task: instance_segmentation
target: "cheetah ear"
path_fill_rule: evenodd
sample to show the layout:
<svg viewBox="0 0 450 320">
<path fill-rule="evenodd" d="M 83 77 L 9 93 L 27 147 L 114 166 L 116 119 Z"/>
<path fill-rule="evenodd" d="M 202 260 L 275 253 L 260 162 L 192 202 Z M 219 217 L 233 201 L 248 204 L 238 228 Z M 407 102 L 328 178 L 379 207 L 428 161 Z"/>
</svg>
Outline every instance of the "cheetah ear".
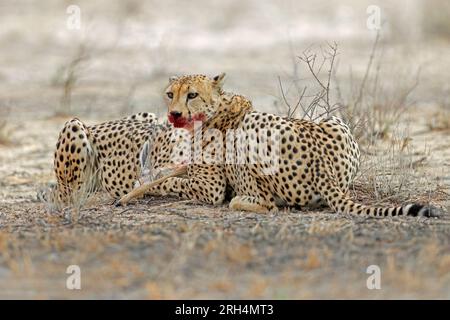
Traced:
<svg viewBox="0 0 450 320">
<path fill-rule="evenodd" d="M 216 88 L 217 87 L 221 88 L 223 84 L 224 79 L 226 75 L 225 73 L 222 73 L 214 77 L 213 78 L 213 84 Z"/>
<path fill-rule="evenodd" d="M 178 76 L 172 76 L 170 77 L 169 78 L 169 83 L 171 83 L 177 80 L 178 80 Z"/>
</svg>

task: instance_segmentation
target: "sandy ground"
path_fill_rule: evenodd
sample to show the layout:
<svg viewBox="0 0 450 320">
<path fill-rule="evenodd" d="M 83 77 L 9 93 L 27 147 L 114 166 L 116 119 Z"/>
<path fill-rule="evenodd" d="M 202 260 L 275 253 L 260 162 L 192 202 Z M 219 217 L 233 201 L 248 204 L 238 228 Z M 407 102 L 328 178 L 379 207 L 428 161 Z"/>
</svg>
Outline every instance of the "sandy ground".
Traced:
<svg viewBox="0 0 450 320">
<path fill-rule="evenodd" d="M 331 10 L 323 3 L 299 8 L 287 1 L 256 6 L 256 2 L 213 2 L 218 8 L 205 18 L 191 7 L 170 2 L 165 7 L 157 2 L 141 7 L 136 3 L 106 5 L 103 1 L 80 2 L 83 13 L 93 21 L 89 34 L 100 38 L 92 48 L 90 60 L 82 68 L 72 94 L 72 108 L 66 117 L 54 116 L 59 107 L 62 89 L 59 69 L 71 61 L 83 37 L 64 30 L 65 7 L 53 0 L 39 6 L 24 1 L 19 4 L 0 3 L 0 44 L 4 49 L 0 54 L 0 118 L 9 122 L 5 141 L 0 140 L 0 298 L 136 298 L 141 299 L 206 298 L 264 298 L 285 299 L 308 298 L 450 298 L 450 143 L 447 70 L 450 65 L 448 40 L 416 38 L 407 32 L 388 37 L 384 47 L 382 82 L 388 86 L 409 81 L 407 75 L 422 65 L 421 79 L 398 123 L 389 135 L 365 152 L 363 167 L 351 194 L 363 203 L 396 205 L 410 201 L 428 201 L 448 212 L 441 219 L 397 218 L 379 220 L 335 215 L 329 210 L 311 211 L 281 210 L 278 214 L 263 215 L 230 211 L 225 205 L 217 208 L 171 198 L 148 198 L 124 208 L 116 208 L 106 194 L 97 194 L 83 209 L 77 223 L 68 221 L 68 212 L 52 213 L 37 198 L 38 190 L 54 180 L 52 171 L 53 151 L 59 130 L 70 116 L 77 116 L 90 124 L 141 111 L 149 111 L 165 115 L 160 93 L 170 74 L 228 72 L 226 88 L 249 96 L 260 110 L 281 113 L 278 75 L 287 81 L 292 73 L 292 54 L 323 41 L 337 41 L 340 46 L 338 79 L 345 91 L 351 81 L 362 77 L 374 35 L 358 25 L 358 7 L 365 15 L 365 7 L 359 3 L 354 17 L 348 14 L 352 1 L 347 1 Z M 387 180 L 379 179 L 381 168 L 391 153 L 390 144 L 397 134 L 406 139 L 410 166 L 403 185 L 388 179 L 398 173 L 385 174 Z M 81 269 L 81 290 L 67 290 L 68 265 L 78 265 Z M 381 290 L 369 290 L 366 285 L 370 264 L 381 267 Z M 337 14 L 325 22 L 318 18 L 325 11 Z M 381 195 L 373 191 L 372 184 L 384 182 Z M 129 18 L 120 17 L 126 11 Z"/>
</svg>

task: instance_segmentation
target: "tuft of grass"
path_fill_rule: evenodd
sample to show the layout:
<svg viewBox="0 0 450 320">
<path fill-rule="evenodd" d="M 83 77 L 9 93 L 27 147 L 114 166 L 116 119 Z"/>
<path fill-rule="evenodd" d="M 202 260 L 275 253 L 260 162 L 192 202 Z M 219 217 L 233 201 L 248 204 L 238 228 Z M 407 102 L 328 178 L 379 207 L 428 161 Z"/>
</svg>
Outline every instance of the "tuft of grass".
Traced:
<svg viewBox="0 0 450 320">
<path fill-rule="evenodd" d="M 431 118 L 427 119 L 427 126 L 430 131 L 446 131 L 450 130 L 450 110 L 446 109 L 441 109 L 439 110 L 433 114 Z"/>
<path fill-rule="evenodd" d="M 58 69 L 54 79 L 51 81 L 55 84 L 60 84 L 63 90 L 60 102 L 59 110 L 56 111 L 56 116 L 66 116 L 71 114 L 72 100 L 72 94 L 73 90 L 79 79 L 81 73 L 83 69 L 86 65 L 90 58 L 89 47 L 85 43 L 81 43 L 78 47 L 74 55 L 70 60 L 67 65 Z"/>
<path fill-rule="evenodd" d="M 366 66 L 364 75 L 360 82 L 351 84 L 349 93 L 345 95 L 342 94 L 338 85 L 337 89 L 339 97 L 344 107 L 339 110 L 340 117 L 344 119 L 352 131 L 357 141 L 361 144 L 372 144 L 381 139 L 386 139 L 391 132 L 396 129 L 401 117 L 411 104 L 409 98 L 411 94 L 419 84 L 420 72 L 420 67 L 415 74 L 410 70 L 401 74 L 397 71 L 382 74 L 383 68 L 383 50 L 379 47 L 380 39 L 380 33 L 378 33 L 374 41 L 369 59 Z M 402 81 L 391 81 L 397 78 L 405 79 Z M 350 79 L 354 78 L 350 73 Z M 406 74 L 414 74 L 412 77 Z"/>
<path fill-rule="evenodd" d="M 78 222 L 78 221 L 81 216 L 81 211 L 93 194 L 98 189 L 99 183 L 99 170 L 95 168 L 93 157 L 89 157 L 86 170 L 82 172 L 80 179 L 82 182 L 80 186 L 75 189 L 68 183 L 66 183 L 59 187 L 55 185 L 40 193 L 41 201 L 46 205 L 47 212 L 52 213 L 63 213 L 69 222 L 74 223 Z M 69 194 L 68 198 L 61 202 L 59 195 L 61 191 L 60 188 L 65 189 Z"/>
<path fill-rule="evenodd" d="M 380 147 L 370 155 L 363 156 L 361 168 L 355 181 L 354 185 L 363 190 L 370 201 L 382 202 L 391 201 L 401 202 L 407 200 L 414 188 L 413 184 L 415 181 L 415 168 L 413 165 L 414 161 L 409 147 L 407 146 L 408 142 L 408 136 L 401 138 L 397 137 L 390 140 L 387 146 Z"/>
<path fill-rule="evenodd" d="M 12 131 L 13 131 L 7 120 L 0 120 L 0 145 L 8 146 L 9 145 L 12 143 L 11 139 Z"/>
<path fill-rule="evenodd" d="M 3 106 L 3 110 L 1 115 L 0 124 L 0 145 L 2 145 L 6 146 L 11 145 L 12 142 L 11 137 L 13 132 L 13 128 L 10 123 L 8 116 L 9 113 L 11 108 L 9 104 L 6 104 L 6 106 Z"/>
<path fill-rule="evenodd" d="M 406 132 L 401 132 L 398 129 L 393 132 L 388 140 L 378 144 L 376 148 L 373 146 L 366 149 L 362 156 L 360 169 L 353 183 L 351 190 L 353 197 L 364 203 L 368 203 L 376 205 L 399 205 L 411 202 L 416 202 L 437 205 L 444 195 L 438 183 L 434 181 L 432 177 L 423 175 L 420 170 L 428 161 L 430 154 L 428 149 L 421 151 L 415 150 L 410 144 L 412 140 Z"/>
<path fill-rule="evenodd" d="M 374 41 L 370 55 L 366 66 L 364 75 L 359 82 L 353 82 L 353 75 L 349 74 L 351 81 L 350 89 L 343 93 L 336 78 L 337 67 L 338 47 L 337 43 L 329 44 L 316 50 L 309 48 L 293 59 L 293 70 L 290 78 L 292 82 L 288 85 L 282 83 L 280 76 L 278 79 L 281 96 L 280 100 L 286 107 L 285 113 L 287 117 L 295 117 L 315 121 L 334 115 L 339 116 L 348 124 L 356 139 L 361 144 L 372 144 L 378 140 L 387 138 L 390 133 L 396 126 L 404 112 L 410 105 L 409 97 L 419 83 L 420 67 L 413 77 L 403 76 L 405 80 L 401 82 L 391 81 L 382 81 L 381 76 L 383 60 L 382 51 L 379 45 L 380 41 L 380 34 L 378 33 Z M 299 70 L 303 67 L 309 75 L 309 79 L 299 77 Z M 400 78 L 398 74 L 391 76 L 387 74 L 383 76 L 393 79 Z M 305 86 L 300 85 L 303 81 L 310 81 Z"/>
<path fill-rule="evenodd" d="M 427 119 L 427 126 L 430 131 L 445 131 L 450 130 L 450 99 L 449 95 L 450 89 L 448 86 L 442 90 L 441 97 L 438 102 L 438 106 L 437 110 L 431 117 Z"/>
</svg>

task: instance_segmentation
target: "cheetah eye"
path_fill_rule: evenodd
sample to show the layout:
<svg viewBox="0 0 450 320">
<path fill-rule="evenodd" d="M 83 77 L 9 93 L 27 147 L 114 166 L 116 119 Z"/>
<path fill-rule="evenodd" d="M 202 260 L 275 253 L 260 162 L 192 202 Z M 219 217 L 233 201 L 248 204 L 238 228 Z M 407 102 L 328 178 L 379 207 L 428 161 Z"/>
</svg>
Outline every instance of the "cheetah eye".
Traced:
<svg viewBox="0 0 450 320">
<path fill-rule="evenodd" d="M 168 92 L 166 93 L 168 98 L 171 99 L 173 98 L 173 93 L 172 92 Z"/>
<path fill-rule="evenodd" d="M 197 97 L 198 95 L 198 93 L 188 93 L 187 98 L 189 99 L 193 99 Z"/>
</svg>

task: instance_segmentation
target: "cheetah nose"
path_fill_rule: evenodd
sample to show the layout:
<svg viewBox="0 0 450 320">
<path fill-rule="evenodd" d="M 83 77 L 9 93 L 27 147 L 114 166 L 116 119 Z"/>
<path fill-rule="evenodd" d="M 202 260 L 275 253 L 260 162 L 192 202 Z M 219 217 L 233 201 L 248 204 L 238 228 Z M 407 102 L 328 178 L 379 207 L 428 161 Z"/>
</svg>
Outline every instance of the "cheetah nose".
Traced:
<svg viewBox="0 0 450 320">
<path fill-rule="evenodd" d="M 177 119 L 181 117 L 182 115 L 182 113 L 177 111 L 173 111 L 169 113 L 171 114 L 171 116 L 175 119 Z"/>
</svg>

